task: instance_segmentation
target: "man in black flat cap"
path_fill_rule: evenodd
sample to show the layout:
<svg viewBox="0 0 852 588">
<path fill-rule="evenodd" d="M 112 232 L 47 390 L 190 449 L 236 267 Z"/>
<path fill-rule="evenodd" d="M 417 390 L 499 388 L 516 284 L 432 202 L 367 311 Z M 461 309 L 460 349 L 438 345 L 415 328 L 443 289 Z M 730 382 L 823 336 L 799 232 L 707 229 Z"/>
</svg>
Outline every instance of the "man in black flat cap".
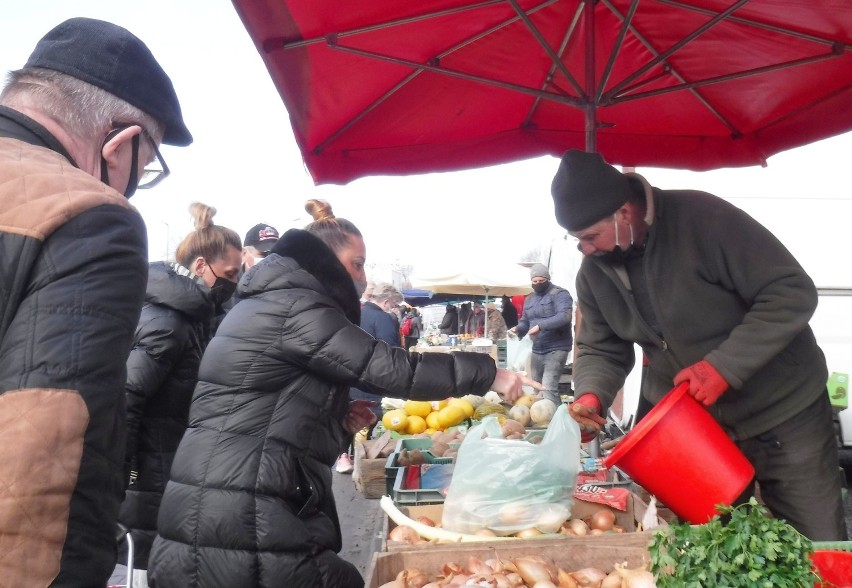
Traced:
<svg viewBox="0 0 852 588">
<path fill-rule="evenodd" d="M 116 519 L 126 482 L 123 478 L 126 361 L 144 297 L 147 277 L 147 247 L 144 221 L 127 200 L 137 189 L 151 187 L 166 177 L 168 169 L 158 149 L 160 142 L 184 146 L 191 142 L 172 83 L 143 42 L 122 27 L 94 19 L 74 18 L 59 24 L 40 40 L 23 68 L 10 73 L 0 97 L 0 287 L 0 544 L 2 583 L 11 586 L 104 586 L 115 564 Z"/>
<path fill-rule="evenodd" d="M 689 394 L 705 406 L 753 464 L 763 501 L 776 517 L 785 519 L 811 540 L 830 541 L 845 539 L 838 457 L 826 384 L 828 375 L 825 359 L 808 324 L 817 304 L 817 288 L 793 256 L 767 229 L 741 210 L 715 196 L 703 192 L 654 188 L 639 174 L 622 173 L 606 163 L 599 154 L 570 151 L 564 155 L 551 187 L 557 220 L 576 239 L 584 258 L 577 276 L 577 294 L 583 317 L 577 336 L 578 353 L 574 360 L 573 383 L 578 396 L 570 411 L 589 437 L 605 422 L 600 415 L 610 405 L 634 363 L 633 343 L 640 345 L 648 361 L 641 394 L 654 405 L 675 385 L 688 381 Z M 753 480 L 738 502 L 755 492 Z"/>
</svg>

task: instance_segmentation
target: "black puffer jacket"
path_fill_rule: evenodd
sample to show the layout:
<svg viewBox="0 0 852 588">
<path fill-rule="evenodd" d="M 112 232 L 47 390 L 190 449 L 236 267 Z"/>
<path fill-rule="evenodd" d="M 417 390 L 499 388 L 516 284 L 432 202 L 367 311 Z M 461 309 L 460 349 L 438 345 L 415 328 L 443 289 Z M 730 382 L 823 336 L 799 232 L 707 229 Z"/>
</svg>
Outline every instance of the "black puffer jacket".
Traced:
<svg viewBox="0 0 852 588">
<path fill-rule="evenodd" d="M 151 545 L 156 534 L 157 514 L 174 455 L 188 422 L 189 408 L 203 351 L 209 342 L 210 323 L 214 313 L 214 304 L 208 297 L 208 289 L 187 275 L 181 275 L 162 261 L 150 265 L 146 298 L 135 334 L 134 345 L 127 362 L 128 374 L 126 387 L 128 432 L 125 470 L 134 472 L 118 519 L 132 531 L 135 550 L 135 569 L 146 569 Z M 126 561 L 123 551 L 118 561 Z"/>
<path fill-rule="evenodd" d="M 350 385 L 382 395 L 406 393 L 416 400 L 485 393 L 497 374 L 493 360 L 485 354 L 414 354 L 378 341 L 358 327 L 359 304 L 353 283 L 330 249 L 310 233 L 294 230 L 284 234 L 270 257 L 247 272 L 240 284 L 243 298 L 227 315 L 203 357 L 190 415 L 190 424 L 178 450 L 160 510 L 158 535 L 149 559 L 149 581 L 155 588 L 241 588 L 256 587 L 307 588 L 364 586 L 355 567 L 334 555 L 341 547 L 341 534 L 331 487 L 331 466 L 352 438 L 340 425 L 347 410 Z"/>
</svg>

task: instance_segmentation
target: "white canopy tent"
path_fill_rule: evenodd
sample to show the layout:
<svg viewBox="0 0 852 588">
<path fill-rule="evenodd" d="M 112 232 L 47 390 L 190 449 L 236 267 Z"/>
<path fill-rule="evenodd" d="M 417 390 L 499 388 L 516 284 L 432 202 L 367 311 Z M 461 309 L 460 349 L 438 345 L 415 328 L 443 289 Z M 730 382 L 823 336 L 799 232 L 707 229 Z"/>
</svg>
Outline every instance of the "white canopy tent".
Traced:
<svg viewBox="0 0 852 588">
<path fill-rule="evenodd" d="M 477 259 L 468 263 L 462 268 L 458 262 L 444 264 L 439 268 L 425 268 L 414 272 L 410 278 L 411 287 L 443 294 L 476 295 L 486 296 L 486 303 L 489 296 L 501 296 L 526 295 L 532 291 L 529 270 L 518 264 Z M 487 310 L 486 312 L 485 334 L 487 332 Z"/>
</svg>

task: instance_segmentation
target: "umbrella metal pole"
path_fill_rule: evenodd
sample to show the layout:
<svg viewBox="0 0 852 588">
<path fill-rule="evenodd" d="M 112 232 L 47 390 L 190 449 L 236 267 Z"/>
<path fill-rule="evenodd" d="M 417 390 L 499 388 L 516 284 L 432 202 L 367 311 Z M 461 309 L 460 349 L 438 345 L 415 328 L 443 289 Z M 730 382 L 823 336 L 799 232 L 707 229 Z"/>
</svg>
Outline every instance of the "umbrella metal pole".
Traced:
<svg viewBox="0 0 852 588">
<path fill-rule="evenodd" d="M 585 67 L 586 73 L 585 79 L 586 93 L 585 97 L 586 102 L 585 113 L 585 140 L 586 152 L 592 153 L 597 151 L 596 136 L 597 130 L 596 107 L 595 101 L 597 94 L 595 87 L 595 19 L 594 14 L 596 0 L 584 0 L 584 21 L 586 37 Z"/>
</svg>

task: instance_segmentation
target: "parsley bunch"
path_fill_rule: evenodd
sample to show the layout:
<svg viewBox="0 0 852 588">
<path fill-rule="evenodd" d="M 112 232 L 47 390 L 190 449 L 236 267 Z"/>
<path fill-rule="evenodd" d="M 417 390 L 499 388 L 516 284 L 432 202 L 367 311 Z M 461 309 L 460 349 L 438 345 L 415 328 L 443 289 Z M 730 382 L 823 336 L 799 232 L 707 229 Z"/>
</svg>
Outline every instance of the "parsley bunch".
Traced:
<svg viewBox="0 0 852 588">
<path fill-rule="evenodd" d="M 766 509 L 753 498 L 738 507 L 717 506 L 718 514 L 702 526 L 676 522 L 667 528 L 656 532 L 649 547 L 651 558 L 651 570 L 657 579 L 657 587 L 698 588 L 720 587 L 733 588 L 755 588 L 812 587 L 819 577 L 812 569 L 810 556 L 813 552 L 813 543 L 784 521 L 767 517 Z M 723 523 L 722 517 L 730 517 L 729 522 Z"/>
</svg>

